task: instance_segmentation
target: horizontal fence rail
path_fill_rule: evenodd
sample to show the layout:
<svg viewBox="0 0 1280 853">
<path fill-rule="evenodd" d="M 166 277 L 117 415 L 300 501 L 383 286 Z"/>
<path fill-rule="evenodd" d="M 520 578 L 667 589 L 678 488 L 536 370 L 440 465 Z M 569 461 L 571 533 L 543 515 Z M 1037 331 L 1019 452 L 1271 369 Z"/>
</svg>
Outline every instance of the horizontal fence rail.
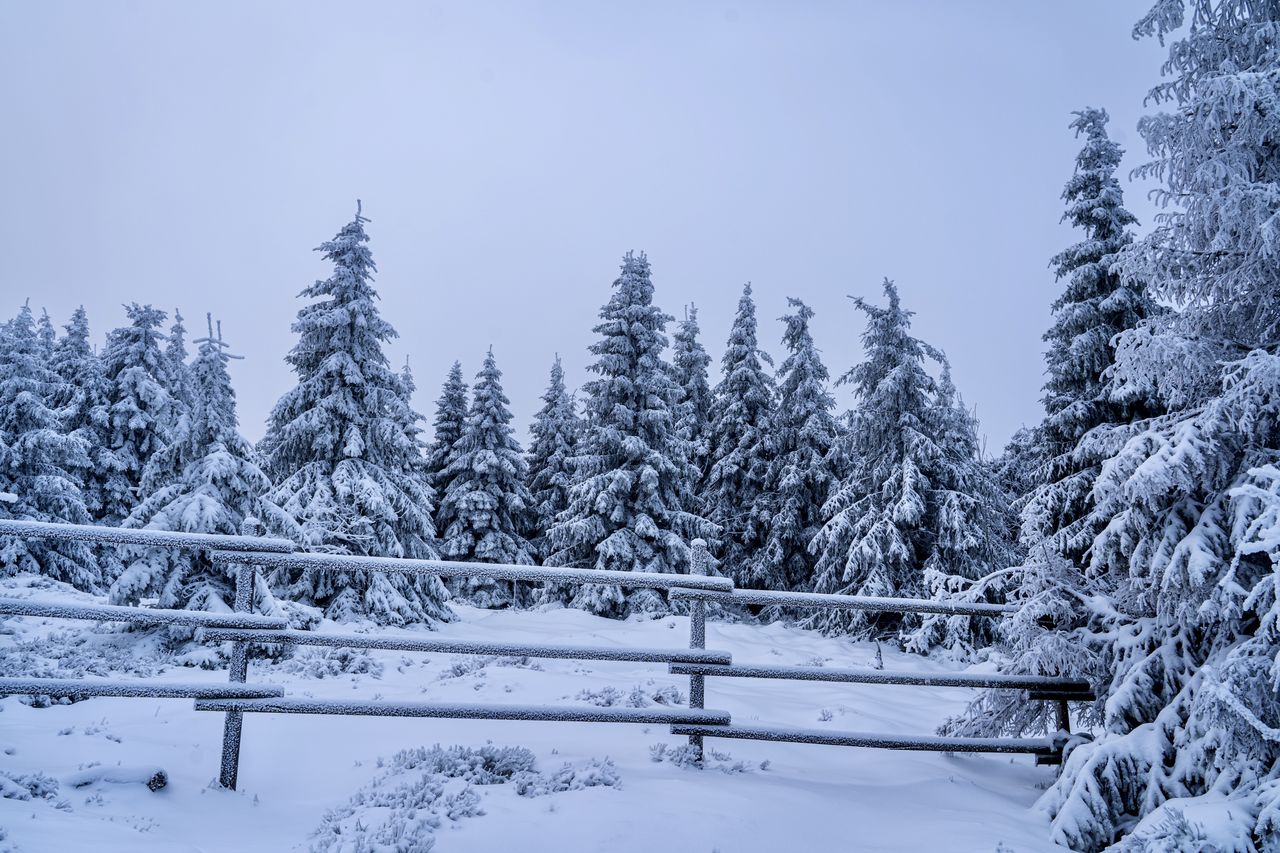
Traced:
<svg viewBox="0 0 1280 853">
<path fill-rule="evenodd" d="M 1062 749 L 1058 738 L 974 738 L 931 736 L 903 736 L 854 732 L 838 733 L 820 729 L 765 727 L 716 726 L 676 724 L 672 728 L 672 734 L 707 737 L 802 743 L 902 750 L 991 753 L 1023 753 L 1049 756 Z"/>
<path fill-rule="evenodd" d="M 1019 689 L 1029 690 L 1033 699 L 1050 698 L 1055 699 L 1062 695 L 1083 699 L 1093 699 L 1092 690 L 1088 681 L 1037 676 L 955 673 L 920 673 L 901 671 L 796 666 L 716 665 L 693 663 L 673 662 L 669 669 L 672 674 L 763 679 L 779 679 L 822 682 L 978 688 Z"/>
<path fill-rule="evenodd" d="M 268 569 L 351 571 L 365 571 L 428 575 L 449 577 L 460 576 L 498 580 L 623 586 L 634 588 L 670 589 L 687 588 L 718 592 L 731 592 L 734 586 L 729 578 L 701 577 L 678 574 L 476 563 L 441 560 L 334 555 L 335 554 L 227 552 L 213 554 L 215 559 L 230 563 L 252 564 Z"/>
<path fill-rule="evenodd" d="M 22 599 L 0 598 L 0 616 L 25 616 L 94 621 L 126 622 L 136 624 L 164 624 L 207 628 L 280 629 L 287 627 L 287 620 L 282 617 L 274 617 L 245 613 L 214 613 L 202 611 L 175 610 L 107 605 L 77 605 Z"/>
<path fill-rule="evenodd" d="M 78 541 L 117 545 L 136 545 L 208 550 L 270 552 L 286 553 L 295 550 L 296 545 L 288 540 L 259 537 L 176 532 L 88 525 L 65 524 L 17 520 L 0 520 L 0 536 L 12 536 L 29 540 L 62 541 Z"/>
<path fill-rule="evenodd" d="M 233 698 L 253 699 L 283 697 L 284 688 L 271 685 L 244 685 L 213 683 L 177 683 L 159 682 L 40 678 L 0 678 L 0 695 L 45 695 L 55 697 L 189 698 L 194 699 Z"/>
<path fill-rule="evenodd" d="M 646 723 L 655 724 L 687 723 L 714 726 L 728 726 L 731 716 L 724 711 L 688 710 L 673 708 L 610 708 L 590 706 L 558 706 L 376 701 L 331 700 L 300 698 L 278 699 L 219 699 L 197 700 L 195 710 L 224 712 L 364 716 L 441 718 L 522 721 Z"/>
<path fill-rule="evenodd" d="M 493 655 L 556 659 L 669 663 L 728 664 L 732 657 L 726 652 L 704 650 L 537 644 L 463 640 L 428 637 L 372 637 L 361 634 L 333 634 L 292 630 L 276 631 L 210 629 L 203 632 L 204 640 L 270 643 L 477 655 Z"/>
<path fill-rule="evenodd" d="M 675 600 L 693 600 L 743 606 L 771 606 L 802 609 L 832 609 L 903 613 L 917 613 L 997 617 L 1017 611 L 1016 605 L 955 602 L 920 599 L 892 598 L 797 592 L 742 590 L 720 593 L 701 592 L 688 589 L 673 589 L 670 596 Z"/>
</svg>

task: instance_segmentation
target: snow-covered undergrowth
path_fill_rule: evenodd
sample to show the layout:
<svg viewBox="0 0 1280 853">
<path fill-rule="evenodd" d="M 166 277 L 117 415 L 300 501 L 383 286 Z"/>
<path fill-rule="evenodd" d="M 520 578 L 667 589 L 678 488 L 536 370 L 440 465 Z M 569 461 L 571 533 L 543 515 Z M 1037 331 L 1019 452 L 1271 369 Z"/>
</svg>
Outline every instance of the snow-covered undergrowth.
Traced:
<svg viewBox="0 0 1280 853">
<path fill-rule="evenodd" d="M 406 850 L 423 850 L 431 837 L 438 851 L 627 851 L 920 850 L 991 853 L 1001 845 L 1018 853 L 1053 850 L 1044 818 L 1032 807 L 1053 771 L 1034 767 L 1030 758 L 857 750 L 777 743 L 707 741 L 708 761 L 698 769 L 665 726 L 246 714 L 239 792 L 216 788 L 223 715 L 194 711 L 190 700 L 96 698 L 65 705 L 35 708 L 12 696 L 0 700 L 0 850 L 98 852 L 397 850 L 382 838 L 417 838 Z M 654 664 L 300 649 L 292 657 L 252 662 L 250 682 L 281 684 L 289 694 L 330 698 L 645 707 L 687 703 L 688 680 Z M 973 696 L 963 689 L 708 679 L 706 705 L 732 713 L 737 723 L 927 734 Z M 226 672 L 182 665 L 162 636 L 73 622 L 18 618 L 0 621 L 0 662 L 16 673 L 33 660 L 48 673 L 220 683 Z M 440 629 L 450 638 L 682 648 L 689 626 L 685 616 L 618 622 L 574 610 L 486 611 L 457 606 L 459 620 Z M 874 667 L 876 648 L 789 627 L 711 622 L 707 647 L 728 650 L 739 663 Z M 21 578 L 0 580 L 0 595 L 87 601 L 64 586 Z M 928 672 L 948 665 L 884 649 L 884 667 Z M 163 769 L 168 784 L 152 792 L 141 777 Z"/>
<path fill-rule="evenodd" d="M 358 791 L 347 804 L 326 814 L 313 837 L 315 853 L 381 853 L 386 850 L 424 853 L 435 848 L 435 832 L 444 824 L 485 815 L 477 787 L 510 784 L 516 796 L 533 797 L 600 786 L 619 787 L 621 779 L 612 761 L 593 759 L 580 767 L 567 763 L 551 774 L 537 771 L 535 755 L 524 747 L 435 747 L 404 750 L 391 757 L 389 769 Z"/>
</svg>

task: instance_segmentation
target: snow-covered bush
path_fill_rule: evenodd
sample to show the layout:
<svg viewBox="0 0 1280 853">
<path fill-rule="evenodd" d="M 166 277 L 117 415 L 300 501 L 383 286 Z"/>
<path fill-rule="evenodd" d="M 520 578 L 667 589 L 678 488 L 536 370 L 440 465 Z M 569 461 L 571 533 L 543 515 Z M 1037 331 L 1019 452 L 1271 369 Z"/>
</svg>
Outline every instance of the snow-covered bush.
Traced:
<svg viewBox="0 0 1280 853">
<path fill-rule="evenodd" d="M 622 779 L 610 760 L 592 759 L 578 767 L 567 763 L 549 775 L 536 770 L 534 753 L 522 747 L 483 746 L 478 748 L 459 746 L 445 748 L 437 745 L 400 751 L 387 762 L 378 761 L 384 772 L 358 791 L 346 805 L 328 812 L 313 835 L 313 851 L 320 853 L 424 853 L 434 848 L 434 832 L 446 821 L 456 821 L 485 814 L 473 786 L 511 785 L 517 796 L 534 797 L 598 786 L 618 787 Z"/>
<path fill-rule="evenodd" d="M 344 647 L 323 647 L 301 650 L 281 663 L 280 667 L 284 672 L 306 678 L 325 679 L 347 674 L 356 675 L 368 675 L 374 678 L 380 678 L 384 671 L 384 664 L 364 650 Z"/>
</svg>

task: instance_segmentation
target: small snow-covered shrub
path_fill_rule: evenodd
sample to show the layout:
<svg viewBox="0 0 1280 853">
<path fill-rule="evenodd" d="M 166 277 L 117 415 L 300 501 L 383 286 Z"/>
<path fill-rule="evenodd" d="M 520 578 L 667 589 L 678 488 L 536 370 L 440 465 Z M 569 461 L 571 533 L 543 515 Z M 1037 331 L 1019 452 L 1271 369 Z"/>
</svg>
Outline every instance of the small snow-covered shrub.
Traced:
<svg viewBox="0 0 1280 853">
<path fill-rule="evenodd" d="M 542 671 L 543 667 L 539 662 L 526 656 L 507 656 L 484 655 L 480 656 L 460 656 L 453 659 L 447 668 L 439 674 L 438 679 L 443 680 L 463 677 L 467 675 L 476 674 L 480 677 L 484 677 L 484 670 L 491 665 L 495 666 Z"/>
<path fill-rule="evenodd" d="M 380 678 L 384 670 L 383 664 L 363 650 L 340 647 L 326 647 L 301 651 L 281 663 L 280 668 L 285 672 L 303 677 L 320 679 L 347 674 L 369 675 L 374 678 Z"/>
<path fill-rule="evenodd" d="M 57 794 L 59 787 L 58 782 L 48 775 L 38 772 L 20 775 L 12 775 L 0 770 L 0 797 L 15 800 L 51 799 Z"/>
<path fill-rule="evenodd" d="M 617 787 L 621 780 L 616 767 L 608 760 L 593 759 L 579 768 L 567 763 L 551 775 L 536 771 L 533 753 L 522 747 L 442 747 L 438 745 L 399 751 L 388 761 L 378 760 L 385 771 L 353 795 L 348 804 L 327 813 L 313 836 L 312 853 L 426 853 L 434 849 L 434 832 L 445 822 L 484 815 L 475 786 L 511 784 L 517 795 L 532 797 L 598 786 Z"/>
<path fill-rule="evenodd" d="M 705 746 L 701 753 L 695 746 L 688 744 L 673 746 L 666 743 L 655 743 L 650 748 L 650 760 L 656 763 L 667 762 L 681 768 L 692 767 L 700 769 L 705 768 L 718 770 L 725 773 L 743 773 L 752 772 L 753 768 L 744 761 L 733 761 L 731 755 Z M 764 762 L 759 765 L 759 769 L 764 770 L 768 769 L 768 762 Z"/>
<path fill-rule="evenodd" d="M 584 767 L 575 767 L 567 763 L 550 775 L 533 772 L 518 773 L 512 780 L 517 794 L 521 796 L 534 797 L 567 791 L 580 790 L 591 787 L 619 787 L 621 783 L 620 773 L 610 759 L 596 759 L 592 758 Z"/>
<path fill-rule="evenodd" d="M 602 707 L 622 706 L 636 708 L 648 707 L 654 704 L 669 706 L 683 705 L 687 702 L 685 697 L 673 684 L 656 687 L 651 685 L 636 685 L 627 694 L 612 685 L 597 689 L 584 689 L 577 694 L 574 699 Z"/>
</svg>

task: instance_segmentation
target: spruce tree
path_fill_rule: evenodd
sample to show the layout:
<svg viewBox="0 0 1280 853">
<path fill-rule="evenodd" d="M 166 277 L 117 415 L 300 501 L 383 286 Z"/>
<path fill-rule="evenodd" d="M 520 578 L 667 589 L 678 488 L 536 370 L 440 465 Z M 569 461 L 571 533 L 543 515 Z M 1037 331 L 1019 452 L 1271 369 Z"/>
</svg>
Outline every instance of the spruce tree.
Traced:
<svg viewBox="0 0 1280 853">
<path fill-rule="evenodd" d="M 696 492 L 685 502 L 692 507 L 699 486 L 708 473 L 711 450 L 709 432 L 712 397 L 708 375 L 710 358 L 699 340 L 700 328 L 698 323 L 696 306 L 690 305 L 685 310 L 685 318 L 678 324 L 673 337 L 672 359 L 673 377 L 682 392 L 676 413 L 676 432 L 686 447 L 686 457 L 695 470 L 691 474 L 691 482 Z"/>
<path fill-rule="evenodd" d="M 174 401 L 168 389 L 168 366 L 161 344 L 165 336 L 157 330 L 165 318 L 165 312 L 134 303 L 125 307 L 130 325 L 112 330 L 108 336 L 102 359 L 107 389 L 107 426 L 114 465 L 120 477 L 112 479 L 105 497 L 102 518 L 108 524 L 117 525 L 132 512 L 142 498 L 143 485 L 153 458 L 164 451 L 173 439 L 172 430 Z"/>
<path fill-rule="evenodd" d="M 524 536 L 533 502 L 526 485 L 527 465 L 511 427 L 512 416 L 501 383 L 501 375 L 491 348 L 475 381 L 473 399 L 463 431 L 454 448 L 453 458 L 446 472 L 450 484 L 440 500 L 446 516 L 453 520 L 441 533 L 441 551 L 446 559 L 487 563 L 534 564 L 536 553 Z M 523 585 L 486 579 L 461 577 L 453 581 L 455 594 L 480 607 L 501 607 L 527 603 L 528 595 Z"/>
<path fill-rule="evenodd" d="M 190 368 L 191 417 L 184 438 L 188 445 L 183 455 L 189 459 L 177 480 L 146 498 L 124 522 L 124 526 L 168 531 L 238 535 L 245 517 L 258 515 L 258 499 L 270 486 L 270 482 L 258 466 L 253 446 L 239 433 L 234 394 L 227 367 L 230 358 L 219 327 L 216 333 L 210 316 L 208 336 L 199 340 L 198 356 Z M 204 552 L 127 545 L 121 552 L 126 568 L 111 586 L 111 599 L 118 603 L 135 604 L 144 598 L 156 598 L 159 607 L 224 611 L 234 606 L 234 575 L 213 563 Z M 254 596 L 257 610 L 270 609 L 270 595 L 262 583 Z"/>
<path fill-rule="evenodd" d="M 1115 362 L 1115 340 L 1120 333 L 1136 327 L 1152 310 L 1141 286 L 1125 281 L 1115 267 L 1119 253 L 1133 241 L 1130 228 L 1137 220 L 1123 207 L 1123 191 L 1114 174 L 1124 151 L 1106 135 L 1107 111 L 1089 107 L 1076 113 L 1071 128 L 1087 139 L 1077 158 L 1075 171 L 1062 193 L 1068 207 L 1062 218 L 1083 232 L 1083 239 L 1052 259 L 1056 278 L 1067 286 L 1053 304 L 1054 322 L 1044 337 L 1049 346 L 1046 354 L 1045 419 L 1039 428 L 1047 459 L 1045 483 L 1030 500 L 1026 517 L 1029 535 L 1052 538 L 1054 547 L 1079 566 L 1095 531 L 1081 526 L 1090 506 L 1090 493 L 1100 471 L 1102 458 L 1082 456 L 1076 452 L 1081 438 L 1090 430 L 1106 424 L 1125 424 L 1151 413 L 1149 400 L 1138 398 L 1123 400 L 1107 393 L 1105 376 Z"/>
<path fill-rule="evenodd" d="M 823 506 L 824 523 L 809 547 L 816 556 L 814 591 L 879 596 L 920 597 L 924 591 L 922 568 L 932 543 L 929 471 L 940 453 L 933 436 L 933 407 L 937 392 L 936 382 L 925 369 L 925 360 L 935 355 L 931 347 L 909 334 L 911 313 L 902 307 L 896 287 L 886 278 L 883 287 L 889 303 L 884 309 L 854 297 L 855 305 L 869 318 L 862 337 L 865 360 L 842 376 L 837 383 L 852 385 L 858 402 L 850 417 L 849 441 L 853 463 L 852 470 Z M 881 631 L 914 624 L 915 620 L 890 614 L 834 611 L 813 616 L 810 623 L 827 630 Z"/>
<path fill-rule="evenodd" d="M 426 452 L 426 468 L 429 482 L 437 496 L 442 496 L 448 488 L 450 478 L 445 474 L 453 460 L 454 447 L 464 430 L 467 416 L 467 386 L 464 381 L 460 362 L 455 361 L 451 367 L 441 390 L 433 423 L 433 439 Z M 436 529 L 443 531 L 453 520 L 445 515 L 446 510 L 442 504 L 437 507 L 435 518 Z"/>
<path fill-rule="evenodd" d="M 107 401 L 108 390 L 101 361 L 90 344 L 87 315 L 82 305 L 74 311 L 62 337 L 57 341 L 49 364 L 60 380 L 49 400 L 49 405 L 60 413 L 63 431 L 84 441 L 87 453 L 87 466 L 77 472 L 80 490 L 91 519 L 96 522 L 104 520 L 107 507 L 129 495 L 129 487 L 117 458 L 111 447 Z"/>
<path fill-rule="evenodd" d="M 38 322 L 37 328 L 38 352 L 45 365 L 49 365 L 52 360 L 57 341 L 56 331 L 47 310 L 42 309 L 41 316 Z"/>
<path fill-rule="evenodd" d="M 681 395 L 662 356 L 667 343 L 664 329 L 671 318 L 652 303 L 654 290 L 647 257 L 628 252 L 623 259 L 621 275 L 613 282 L 613 295 L 600 312 L 601 322 L 593 329 L 601 338 L 590 347 L 597 360 L 589 369 L 599 377 L 585 384 L 587 420 L 575 465 L 569 506 L 548 534 L 552 550 L 547 562 L 557 565 L 625 571 L 684 572 L 690 555 L 686 538 L 715 532 L 705 521 L 682 508 L 681 499 L 687 492 L 687 469 L 682 445 L 675 431 L 674 410 Z M 631 610 L 665 610 L 663 598 L 649 591 L 636 591 L 627 596 L 617 586 L 580 587 L 570 603 L 601 615 L 622 616 Z"/>
<path fill-rule="evenodd" d="M 49 367 L 30 307 L 24 305 L 17 316 L 0 328 L 0 491 L 10 496 L 0 503 L 0 518 L 83 524 L 91 522 L 78 486 L 79 473 L 89 466 L 86 441 L 79 435 L 64 432 L 58 414 L 45 402 L 60 390 L 61 380 Z M 27 541 L 20 537 L 0 537 L 0 565 L 10 572 L 36 572 L 90 591 L 96 591 L 103 579 L 92 548 L 84 542 Z"/>
<path fill-rule="evenodd" d="M 376 270 L 358 205 L 355 218 L 318 249 L 335 266 L 332 276 L 301 291 L 301 297 L 316 300 L 301 308 L 292 329 L 300 338 L 286 359 L 298 376 L 298 385 L 283 396 L 272 411 L 263 445 L 265 468 L 274 484 L 265 501 L 270 526 L 310 550 L 339 554 L 423 558 L 438 557 L 432 520 L 433 494 L 422 466 L 420 444 L 406 426 L 415 419 L 401 380 L 390 367 L 382 347 L 397 334 L 378 312 L 372 278 Z M 355 571 L 280 572 L 273 580 L 289 597 L 322 606 L 331 618 L 369 617 L 392 624 L 421 623 L 450 618 L 443 586 L 436 577 Z"/>
<path fill-rule="evenodd" d="M 1021 556 L 1014 545 L 1016 518 L 989 464 L 982 457 L 976 414 L 965 407 L 953 381 L 949 364 L 940 353 L 941 369 L 931 426 L 939 454 L 929 467 L 933 527 L 929 553 L 923 563 L 923 586 L 929 599 L 967 603 L 1001 603 L 1008 586 L 1008 571 Z M 994 641 L 994 622 L 988 617 L 925 614 L 914 630 L 902 638 L 906 649 L 926 654 L 938 648 L 959 659 L 968 659 Z"/>
<path fill-rule="evenodd" d="M 199 456 L 192 456 L 198 449 L 192 437 L 195 397 L 191 367 L 187 364 L 186 329 L 180 312 L 175 308 L 173 322 L 168 333 L 159 378 L 168 392 L 172 403 L 169 412 L 169 422 L 165 429 L 167 438 L 165 447 L 152 456 L 143 472 L 142 497 L 144 501 L 182 478 L 187 465 Z"/>
<path fill-rule="evenodd" d="M 576 453 L 581 428 L 572 397 L 566 389 L 561 361 L 557 355 L 551 369 L 549 384 L 542 397 L 543 406 L 535 415 L 530 429 L 531 441 L 528 453 L 528 479 L 533 511 L 534 547 L 539 557 L 544 558 L 548 552 L 546 533 L 569 504 L 570 490 L 573 480 L 573 459 Z"/>
<path fill-rule="evenodd" d="M 755 306 L 749 282 L 744 288 L 721 363 L 723 377 L 713 391 L 707 435 L 710 446 L 710 468 L 701 492 L 703 514 L 723 531 L 719 551 L 721 563 L 738 583 L 746 586 L 750 577 L 750 565 L 764 542 L 773 509 L 761 501 L 775 449 L 772 441 L 774 393 L 773 381 L 762 366 L 773 361 L 758 347 Z"/>
<path fill-rule="evenodd" d="M 777 455 L 771 461 L 764 488 L 758 498 L 760 514 L 769 513 L 765 546 L 750 560 L 747 580 L 753 585 L 768 589 L 809 590 L 813 583 L 813 560 L 808 547 L 821 525 L 821 511 L 836 480 L 829 458 L 839 435 L 833 411 L 835 403 L 828 387 L 829 375 L 808 328 L 814 311 L 798 299 L 787 299 L 794 312 L 781 318 L 785 326 L 783 342 L 788 354 L 779 371 L 777 412 L 772 426 Z"/>
</svg>

